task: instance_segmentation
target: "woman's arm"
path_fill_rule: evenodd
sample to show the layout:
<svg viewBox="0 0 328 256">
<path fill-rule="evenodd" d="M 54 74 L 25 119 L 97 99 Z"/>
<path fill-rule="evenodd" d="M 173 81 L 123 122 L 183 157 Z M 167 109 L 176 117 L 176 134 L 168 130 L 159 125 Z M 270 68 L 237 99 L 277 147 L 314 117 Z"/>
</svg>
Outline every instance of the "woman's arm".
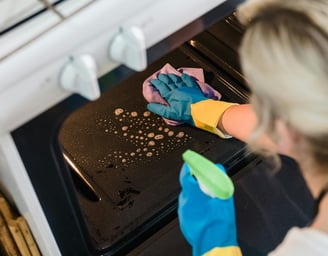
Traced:
<svg viewBox="0 0 328 256">
<path fill-rule="evenodd" d="M 234 105 L 230 107 L 223 113 L 218 124 L 218 129 L 227 134 L 244 142 L 247 142 L 249 139 L 256 126 L 257 118 L 251 104 L 242 104 L 240 105 Z M 271 139 L 268 136 L 264 135 L 259 138 L 258 143 L 266 147 L 275 147 L 275 145 Z"/>
</svg>

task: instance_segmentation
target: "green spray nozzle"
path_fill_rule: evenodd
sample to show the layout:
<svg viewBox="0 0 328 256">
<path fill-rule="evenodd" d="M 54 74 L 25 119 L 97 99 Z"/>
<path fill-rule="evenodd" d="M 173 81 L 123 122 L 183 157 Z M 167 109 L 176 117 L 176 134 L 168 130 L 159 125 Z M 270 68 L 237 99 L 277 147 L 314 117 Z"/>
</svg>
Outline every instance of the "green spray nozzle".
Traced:
<svg viewBox="0 0 328 256">
<path fill-rule="evenodd" d="M 234 186 L 229 176 L 217 166 L 212 162 L 203 156 L 191 150 L 186 150 L 182 156 L 183 160 L 187 163 L 190 169 L 191 174 L 195 176 L 195 177 L 199 183 L 201 189 L 207 194 L 213 197 L 216 197 L 222 199 L 228 199 L 233 195 L 234 191 Z"/>
</svg>

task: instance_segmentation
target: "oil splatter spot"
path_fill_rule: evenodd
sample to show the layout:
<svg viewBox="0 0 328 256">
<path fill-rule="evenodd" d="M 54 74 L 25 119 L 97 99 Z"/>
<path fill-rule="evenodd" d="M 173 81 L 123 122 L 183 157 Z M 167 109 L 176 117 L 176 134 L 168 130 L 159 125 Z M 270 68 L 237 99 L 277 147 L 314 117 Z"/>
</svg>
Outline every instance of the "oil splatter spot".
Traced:
<svg viewBox="0 0 328 256">
<path fill-rule="evenodd" d="M 176 136 L 176 137 L 181 138 L 185 135 L 184 132 L 180 131 Z"/>
<path fill-rule="evenodd" d="M 95 120 L 97 124 L 108 137 L 109 140 L 115 139 L 109 136 L 113 136 L 121 142 L 119 142 L 122 146 L 122 150 L 110 150 L 105 153 L 105 158 L 100 157 L 98 168 L 105 167 L 108 169 L 119 169 L 123 170 L 131 166 L 135 166 L 152 161 L 155 157 L 159 158 L 163 155 L 176 149 L 190 142 L 192 138 L 187 134 L 176 127 L 171 129 L 172 128 L 167 127 L 162 118 L 148 111 L 141 112 L 124 110 L 126 109 L 119 107 L 114 110 L 114 115 L 113 119 L 109 118 L 102 118 Z M 123 148 L 128 148 L 129 150 L 123 150 Z"/>
<path fill-rule="evenodd" d="M 155 134 L 154 132 L 149 132 L 151 133 L 148 133 L 147 137 L 152 138 L 156 135 Z"/>
<path fill-rule="evenodd" d="M 156 140 L 160 140 L 164 138 L 164 135 L 160 134 L 156 134 L 158 135 L 155 135 L 154 139 Z"/>
<path fill-rule="evenodd" d="M 118 109 L 115 109 L 114 113 L 116 114 L 114 115 L 118 115 L 117 116 L 123 113 L 125 111 L 121 108 L 116 108 Z"/>
<path fill-rule="evenodd" d="M 120 199 L 118 203 L 116 205 L 118 209 L 123 210 L 123 209 L 132 207 L 134 203 L 133 196 L 140 194 L 140 191 L 137 190 L 131 187 L 129 187 L 123 190 L 119 190 L 118 192 L 118 195 Z"/>
<path fill-rule="evenodd" d="M 149 117 L 151 114 L 151 112 L 149 111 L 145 111 L 143 114 L 144 117 Z"/>
</svg>

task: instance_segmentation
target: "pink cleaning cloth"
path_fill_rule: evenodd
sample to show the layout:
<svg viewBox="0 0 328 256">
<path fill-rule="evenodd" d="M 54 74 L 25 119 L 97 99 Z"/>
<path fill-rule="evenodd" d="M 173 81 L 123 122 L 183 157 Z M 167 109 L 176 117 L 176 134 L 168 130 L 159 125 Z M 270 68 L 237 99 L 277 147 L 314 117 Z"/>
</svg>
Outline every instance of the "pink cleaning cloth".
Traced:
<svg viewBox="0 0 328 256">
<path fill-rule="evenodd" d="M 202 68 L 187 68 L 183 67 L 176 69 L 167 63 L 159 70 L 146 79 L 143 84 L 143 95 L 146 100 L 150 103 L 157 103 L 165 105 L 169 105 L 165 99 L 161 97 L 157 89 L 153 87 L 150 81 L 157 78 L 159 74 L 167 74 L 172 73 L 180 77 L 184 73 L 190 75 L 195 79 L 201 90 L 205 96 L 211 99 L 218 100 L 221 98 L 221 94 L 205 82 L 203 70 Z M 163 118 L 165 122 L 169 125 L 175 126 L 181 124 L 181 122 L 174 120 Z"/>
</svg>

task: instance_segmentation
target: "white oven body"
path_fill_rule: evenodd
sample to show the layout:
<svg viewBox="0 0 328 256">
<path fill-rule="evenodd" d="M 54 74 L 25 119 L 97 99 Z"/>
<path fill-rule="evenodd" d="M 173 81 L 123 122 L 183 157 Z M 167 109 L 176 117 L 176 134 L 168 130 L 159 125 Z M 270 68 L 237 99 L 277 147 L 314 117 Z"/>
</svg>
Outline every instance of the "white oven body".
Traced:
<svg viewBox="0 0 328 256">
<path fill-rule="evenodd" d="M 20 212 L 27 220 L 43 255 L 61 255 L 19 154 L 11 135 L 12 131 L 69 96 L 76 92 L 90 99 L 96 99 L 100 94 L 96 79 L 122 64 L 129 66 L 137 71 L 142 70 L 147 66 L 147 50 L 154 45 L 221 4 L 226 0 L 208 0 L 204 1 L 192 0 L 161 0 L 157 1 L 149 0 L 132 1 L 128 0 L 98 0 L 96 1 L 82 1 L 88 4 L 75 13 L 77 1 L 65 1 L 57 7 L 65 17 L 60 17 L 50 10 L 0 37 L 0 100 L 1 104 L 0 113 L 0 187 L 14 202 Z M 79 81 L 83 86 L 76 88 L 74 82 Z"/>
</svg>

